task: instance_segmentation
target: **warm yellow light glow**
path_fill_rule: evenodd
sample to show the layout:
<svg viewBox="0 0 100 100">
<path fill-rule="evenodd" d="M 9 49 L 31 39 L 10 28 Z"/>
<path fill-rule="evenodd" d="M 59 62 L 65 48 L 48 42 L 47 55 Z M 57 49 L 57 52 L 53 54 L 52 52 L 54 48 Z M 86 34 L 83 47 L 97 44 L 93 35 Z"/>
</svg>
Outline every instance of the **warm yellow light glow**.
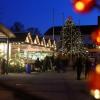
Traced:
<svg viewBox="0 0 100 100">
<path fill-rule="evenodd" d="M 18 46 L 18 52 L 20 52 L 20 48 Z"/>
<path fill-rule="evenodd" d="M 55 50 L 57 50 L 56 46 L 54 49 Z"/>
<path fill-rule="evenodd" d="M 86 52 L 89 52 L 87 49 Z"/>
<path fill-rule="evenodd" d="M 96 71 L 99 75 L 100 73 L 100 64 L 96 65 Z"/>
<path fill-rule="evenodd" d="M 49 47 L 49 46 L 48 42 L 46 46 Z"/>
<path fill-rule="evenodd" d="M 97 42 L 99 42 L 100 44 L 100 36 L 98 37 L 97 38 Z"/>
<path fill-rule="evenodd" d="M 34 40 L 34 44 L 37 44 L 36 39 Z"/>
<path fill-rule="evenodd" d="M 46 43 L 45 46 L 46 47 L 47 47 Z"/>
<path fill-rule="evenodd" d="M 51 47 L 51 42 L 49 38 L 48 43 L 49 47 Z"/>
<path fill-rule="evenodd" d="M 45 46 L 46 48 L 46 44 L 44 36 L 43 38 L 43 43 Z"/>
<path fill-rule="evenodd" d="M 100 99 L 100 90 L 97 90 L 97 88 L 94 92 L 94 98 L 96 99 Z"/>
<path fill-rule="evenodd" d="M 29 43 L 29 40 L 27 35 L 25 42 Z"/>
<path fill-rule="evenodd" d="M 41 45 L 43 46 L 43 41 L 41 41 Z"/>
<path fill-rule="evenodd" d="M 93 97 L 94 95 L 94 90 L 90 90 L 90 93 Z"/>
<path fill-rule="evenodd" d="M 33 44 L 33 41 L 30 33 L 29 32 L 26 38 L 25 42 Z"/>
<path fill-rule="evenodd" d="M 85 7 L 85 4 L 81 1 L 77 1 L 79 2 L 76 2 L 75 6 L 76 10 L 81 11 L 83 11 Z"/>
<path fill-rule="evenodd" d="M 1 43 L 0 46 L 0 53 L 2 54 L 6 54 L 7 52 L 7 44 L 3 43 Z"/>
<path fill-rule="evenodd" d="M 55 45 L 52 45 L 52 49 L 54 46 Z"/>
<path fill-rule="evenodd" d="M 90 92 L 92 96 L 96 99 L 100 99 L 100 90 L 96 89 L 97 90 L 91 90 Z"/>
<path fill-rule="evenodd" d="M 10 65 L 14 65 L 14 62 L 11 62 Z"/>
<path fill-rule="evenodd" d="M 36 37 L 37 44 L 41 45 L 40 44 L 40 43 L 38 35 Z"/>
<path fill-rule="evenodd" d="M 100 46 L 96 46 L 96 48 L 100 49 Z"/>
</svg>

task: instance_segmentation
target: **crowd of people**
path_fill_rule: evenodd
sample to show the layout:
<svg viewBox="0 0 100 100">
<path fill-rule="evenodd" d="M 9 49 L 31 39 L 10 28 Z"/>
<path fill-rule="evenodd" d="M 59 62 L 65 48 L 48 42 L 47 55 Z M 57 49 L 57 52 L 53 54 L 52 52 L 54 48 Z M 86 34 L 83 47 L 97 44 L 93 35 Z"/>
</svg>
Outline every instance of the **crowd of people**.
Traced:
<svg viewBox="0 0 100 100">
<path fill-rule="evenodd" d="M 52 71 L 59 73 L 64 73 L 68 71 L 68 69 L 67 71 L 68 67 L 73 69 L 72 70 L 76 72 L 76 77 L 77 75 L 76 79 L 79 80 L 81 79 L 81 75 L 84 73 L 85 78 L 87 78 L 90 71 L 95 69 L 96 63 L 97 63 L 97 59 L 95 58 L 93 58 L 86 56 L 87 57 L 83 56 L 85 57 L 81 56 L 74 56 L 73 59 L 70 60 L 69 58 L 71 57 L 59 55 L 55 56 L 54 55 L 52 56 L 46 56 L 45 59 L 41 60 L 38 58 L 36 59 L 34 63 L 25 63 L 25 69 L 26 73 L 30 73 L 35 71 L 39 72 L 43 72 Z M 6 64 L 6 60 L 5 59 L 1 59 L 0 62 L 0 73 L 2 74 L 6 74 L 7 72 Z M 72 61 L 71 63 L 70 65 L 70 61 Z"/>
<path fill-rule="evenodd" d="M 38 57 L 37 59 L 34 63 L 32 68 L 34 69 L 32 70 L 37 70 L 41 72 L 52 71 L 58 72 L 58 73 L 62 72 L 66 72 L 66 70 L 68 66 L 68 60 L 70 60 L 66 57 L 64 57 L 60 55 L 56 56 L 46 56 L 45 59 L 40 61 Z"/>
<path fill-rule="evenodd" d="M 61 59 L 61 57 L 60 56 L 56 57 L 52 56 L 46 56 L 44 60 L 40 60 L 38 57 L 33 64 L 31 64 L 32 71 L 37 71 L 42 72 L 51 71 L 64 72 L 66 71 L 67 63 L 67 59 Z"/>
<path fill-rule="evenodd" d="M 97 62 L 97 59 L 95 58 L 90 59 L 92 58 L 87 56 L 86 57 L 84 56 L 85 57 L 81 56 L 75 56 L 71 58 L 73 59 L 68 59 L 71 57 L 59 55 L 55 56 L 54 55 L 52 56 L 46 56 L 45 59 L 41 60 L 38 58 L 36 59 L 34 63 L 26 63 L 25 65 L 25 69 L 26 73 L 27 73 L 31 74 L 30 73 L 35 71 L 39 72 L 43 72 L 52 71 L 59 73 L 65 73 L 66 71 L 66 74 L 68 70 L 69 72 L 68 67 L 72 68 L 72 70 L 76 72 L 76 77 L 77 75 L 76 79 L 78 80 L 81 80 L 81 75 L 84 74 L 85 78 L 87 78 L 90 71 L 94 70 Z M 6 74 L 7 72 L 6 64 L 6 60 L 5 59 L 1 59 L 0 62 L 0 74 Z M 71 63 L 70 65 L 70 61 L 72 61 Z"/>
<path fill-rule="evenodd" d="M 95 58 L 87 57 L 89 56 L 84 57 L 81 56 L 77 57 L 77 58 L 73 66 L 75 66 L 73 68 L 76 72 L 77 76 L 77 80 L 80 80 L 81 78 L 82 73 L 84 73 L 85 78 L 87 78 L 90 72 L 94 70 L 95 70 L 96 63 L 96 59 Z"/>
<path fill-rule="evenodd" d="M 62 72 L 66 72 L 68 67 L 70 67 L 76 72 L 77 80 L 80 80 L 81 78 L 81 74 L 84 73 L 85 78 L 86 78 L 91 70 L 95 70 L 94 69 L 96 65 L 96 59 L 92 59 L 89 57 L 85 57 L 79 56 L 78 58 L 78 56 L 73 59 L 71 63 L 72 63 L 71 66 L 70 66 L 69 61 L 70 63 L 70 59 L 67 57 L 63 57 L 61 55 L 55 56 L 57 57 L 53 56 L 46 56 L 45 59 L 40 61 L 40 60 L 38 57 L 36 60 L 33 65 L 32 63 L 31 66 L 32 71 L 44 72 L 49 71 L 54 71 L 59 73 Z"/>
</svg>

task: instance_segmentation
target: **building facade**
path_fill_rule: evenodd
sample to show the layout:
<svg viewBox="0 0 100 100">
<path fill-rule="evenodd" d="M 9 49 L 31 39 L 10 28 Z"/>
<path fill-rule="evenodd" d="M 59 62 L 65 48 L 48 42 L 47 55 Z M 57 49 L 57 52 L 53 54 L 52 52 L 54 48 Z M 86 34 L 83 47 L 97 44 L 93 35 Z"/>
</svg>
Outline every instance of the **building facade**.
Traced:
<svg viewBox="0 0 100 100">
<path fill-rule="evenodd" d="M 28 59 L 32 60 L 36 60 L 37 58 L 42 59 L 43 59 L 47 56 L 51 56 L 56 48 L 56 45 L 54 41 L 51 41 L 49 38 L 48 40 L 43 37 L 39 37 L 38 35 L 31 35 L 31 33 L 15 33 L 16 38 L 14 39 L 10 39 L 11 49 L 11 54 L 12 52 L 11 57 L 12 58 L 16 56 L 16 54 L 19 54 L 19 57 L 24 58 L 30 60 Z"/>
</svg>

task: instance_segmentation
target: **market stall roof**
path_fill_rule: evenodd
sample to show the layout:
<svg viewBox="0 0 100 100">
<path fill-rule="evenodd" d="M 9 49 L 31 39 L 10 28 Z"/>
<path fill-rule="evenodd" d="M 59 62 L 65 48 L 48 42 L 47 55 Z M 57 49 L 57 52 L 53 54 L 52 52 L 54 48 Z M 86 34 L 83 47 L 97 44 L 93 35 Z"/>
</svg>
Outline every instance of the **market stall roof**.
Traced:
<svg viewBox="0 0 100 100">
<path fill-rule="evenodd" d="M 0 24 L 0 38 L 15 38 L 15 35 L 8 29 L 2 24 Z"/>
<path fill-rule="evenodd" d="M 27 36 L 28 32 L 16 32 L 14 33 L 16 37 L 17 38 L 12 38 L 11 37 L 10 42 L 25 42 L 25 40 Z"/>
<path fill-rule="evenodd" d="M 32 41 L 33 42 L 31 33 L 27 32 L 16 32 L 14 33 L 16 37 L 17 38 L 12 38 L 11 37 L 10 42 L 21 42 L 30 43 L 30 45 Z"/>
</svg>

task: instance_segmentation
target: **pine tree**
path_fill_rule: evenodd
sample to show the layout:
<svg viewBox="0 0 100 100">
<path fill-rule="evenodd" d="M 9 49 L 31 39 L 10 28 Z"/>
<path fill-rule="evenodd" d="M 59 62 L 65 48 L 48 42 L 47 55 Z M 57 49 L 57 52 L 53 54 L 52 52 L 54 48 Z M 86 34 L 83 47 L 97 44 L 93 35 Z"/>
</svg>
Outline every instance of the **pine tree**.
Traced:
<svg viewBox="0 0 100 100">
<path fill-rule="evenodd" d="M 63 26 L 61 34 L 62 34 L 61 37 L 62 45 L 62 49 L 63 53 L 67 54 L 71 55 L 69 54 L 73 55 L 77 54 L 82 55 L 86 52 L 85 51 L 82 40 L 81 36 L 81 32 L 80 32 L 79 28 L 77 28 L 73 22 L 71 17 L 69 17 L 66 21 L 64 26 Z"/>
</svg>

